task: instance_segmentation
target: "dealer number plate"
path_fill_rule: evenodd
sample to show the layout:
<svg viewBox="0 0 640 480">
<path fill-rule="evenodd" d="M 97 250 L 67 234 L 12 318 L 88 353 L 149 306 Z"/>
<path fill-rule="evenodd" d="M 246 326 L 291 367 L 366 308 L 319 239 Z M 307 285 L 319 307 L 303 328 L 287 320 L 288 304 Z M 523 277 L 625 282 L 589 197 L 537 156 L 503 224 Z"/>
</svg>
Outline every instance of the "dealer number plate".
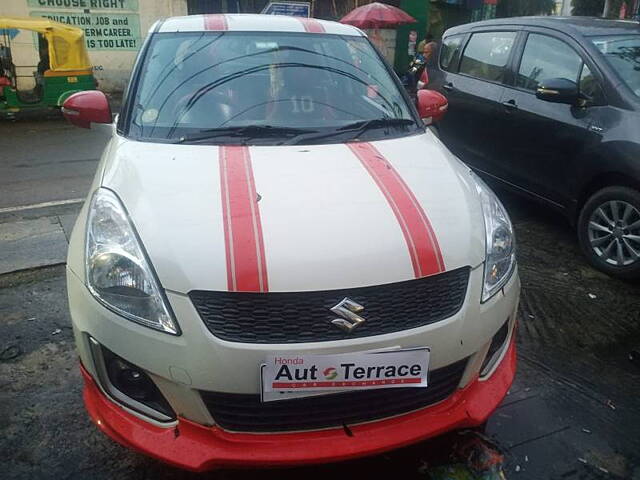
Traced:
<svg viewBox="0 0 640 480">
<path fill-rule="evenodd" d="M 269 355 L 261 366 L 261 386 L 262 398 L 264 402 L 357 390 L 400 387 L 427 387 L 428 368 L 430 352 L 428 348 L 326 355 L 312 355 L 278 354 Z"/>
</svg>

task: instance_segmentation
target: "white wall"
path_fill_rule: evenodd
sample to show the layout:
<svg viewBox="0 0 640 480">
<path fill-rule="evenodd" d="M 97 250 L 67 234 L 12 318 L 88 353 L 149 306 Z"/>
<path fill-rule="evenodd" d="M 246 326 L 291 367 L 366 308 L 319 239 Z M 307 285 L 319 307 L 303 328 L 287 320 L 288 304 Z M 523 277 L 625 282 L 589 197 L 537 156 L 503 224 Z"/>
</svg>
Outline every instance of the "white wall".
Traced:
<svg viewBox="0 0 640 480">
<path fill-rule="evenodd" d="M 371 41 L 392 66 L 394 64 L 396 41 L 396 29 L 365 29 L 365 32 Z"/>
<path fill-rule="evenodd" d="M 572 14 L 571 12 L 572 8 L 571 4 L 571 0 L 555 0 L 555 4 L 554 15 L 567 16 L 571 16 Z"/>
<path fill-rule="evenodd" d="M 122 91 L 129 77 L 137 52 L 153 23 L 160 18 L 187 14 L 187 0 L 0 0 L 0 16 L 21 16 L 25 17 L 48 15 L 59 21 L 79 26 L 85 30 L 89 56 L 94 68 L 94 74 L 99 83 L 99 89 L 109 92 Z M 29 39 L 30 34 L 22 33 L 15 39 Z M 36 46 L 32 51 L 37 55 Z M 28 55 L 22 51 L 21 56 Z M 20 46 L 21 50 L 28 48 Z"/>
<path fill-rule="evenodd" d="M 32 74 L 37 70 L 37 65 L 40 60 L 38 50 L 37 39 L 33 32 L 27 31 L 20 31 L 18 35 L 11 39 L 12 55 L 13 62 L 16 68 L 17 82 L 18 89 L 24 91 L 33 89 L 35 85 L 35 78 Z M 3 37 L 0 35 L 0 42 L 3 42 Z"/>
</svg>

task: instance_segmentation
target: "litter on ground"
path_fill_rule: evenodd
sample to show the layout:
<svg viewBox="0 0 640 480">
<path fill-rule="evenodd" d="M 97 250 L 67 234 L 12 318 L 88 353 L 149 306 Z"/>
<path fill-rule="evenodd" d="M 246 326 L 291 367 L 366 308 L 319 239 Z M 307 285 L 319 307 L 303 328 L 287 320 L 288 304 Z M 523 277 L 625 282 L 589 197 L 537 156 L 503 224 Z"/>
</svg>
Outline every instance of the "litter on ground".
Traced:
<svg viewBox="0 0 640 480">
<path fill-rule="evenodd" d="M 451 463 L 430 468 L 427 472 L 429 480 L 506 480 L 503 470 L 504 456 L 493 442 L 480 433 L 472 431 L 462 431 L 460 435 L 460 439 L 453 445 L 452 452 L 449 459 Z M 520 471 L 518 466 L 515 471 Z"/>
</svg>

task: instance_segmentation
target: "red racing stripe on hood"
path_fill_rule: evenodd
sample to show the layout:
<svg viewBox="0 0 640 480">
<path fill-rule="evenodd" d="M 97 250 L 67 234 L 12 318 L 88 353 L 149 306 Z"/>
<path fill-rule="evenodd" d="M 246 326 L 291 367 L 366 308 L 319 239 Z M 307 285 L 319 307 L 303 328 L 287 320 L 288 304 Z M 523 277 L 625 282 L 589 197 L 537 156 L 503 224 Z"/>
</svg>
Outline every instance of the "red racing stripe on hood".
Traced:
<svg viewBox="0 0 640 480">
<path fill-rule="evenodd" d="M 408 186 L 399 174 L 378 150 L 370 143 L 363 142 L 347 144 L 374 180 L 386 198 L 398 221 L 406 241 L 414 271 L 415 277 L 418 278 L 445 271 L 445 266 L 438 242 L 428 217 Z"/>
<path fill-rule="evenodd" d="M 227 271 L 228 287 L 229 291 L 268 292 L 267 272 L 262 230 L 258 202 L 258 195 L 256 191 L 251 162 L 249 148 L 244 146 L 219 146 L 219 159 Z"/>
<path fill-rule="evenodd" d="M 313 18 L 294 17 L 301 22 L 304 27 L 306 32 L 313 33 L 325 33 L 325 29 L 323 25 L 317 20 Z"/>
<path fill-rule="evenodd" d="M 228 26 L 226 18 L 224 14 L 208 14 L 204 16 L 204 26 L 206 30 L 219 31 L 224 31 L 228 30 Z"/>
</svg>

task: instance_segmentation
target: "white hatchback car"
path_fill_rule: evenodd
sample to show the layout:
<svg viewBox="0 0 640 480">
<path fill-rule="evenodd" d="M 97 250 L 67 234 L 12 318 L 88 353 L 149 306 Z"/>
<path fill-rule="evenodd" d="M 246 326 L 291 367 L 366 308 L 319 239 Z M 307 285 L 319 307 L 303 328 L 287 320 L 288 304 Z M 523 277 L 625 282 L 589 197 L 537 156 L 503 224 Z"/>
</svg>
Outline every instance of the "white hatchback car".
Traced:
<svg viewBox="0 0 640 480">
<path fill-rule="evenodd" d="M 70 309 L 85 382 L 84 401 L 95 424 L 116 441 L 169 463 L 195 471 L 227 466 L 306 464 L 346 459 L 400 447 L 452 429 L 482 425 L 504 397 L 515 375 L 514 333 L 519 290 L 512 224 L 497 197 L 440 143 L 422 121 L 443 112 L 436 93 L 419 92 L 417 110 L 390 69 L 360 30 L 340 23 L 280 16 L 210 15 L 166 19 L 154 25 L 139 55 L 124 102 L 86 202 L 71 236 L 67 271 Z M 65 117 L 79 126 L 112 122 L 105 95 L 95 91 L 75 94 L 64 104 Z"/>
</svg>

